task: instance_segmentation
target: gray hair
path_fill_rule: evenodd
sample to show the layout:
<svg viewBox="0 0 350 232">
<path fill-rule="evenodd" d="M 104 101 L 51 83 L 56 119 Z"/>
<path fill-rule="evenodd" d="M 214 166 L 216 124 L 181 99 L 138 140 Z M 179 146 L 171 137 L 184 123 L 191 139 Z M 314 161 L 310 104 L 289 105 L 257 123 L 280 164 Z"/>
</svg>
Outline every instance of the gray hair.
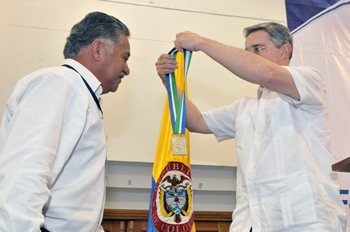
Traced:
<svg viewBox="0 0 350 232">
<path fill-rule="evenodd" d="M 114 17 L 100 12 L 92 12 L 85 16 L 85 18 L 73 26 L 70 33 L 69 37 L 67 37 L 66 42 L 63 53 L 65 58 L 72 58 L 81 53 L 81 49 L 86 47 L 90 45 L 94 40 L 99 39 L 105 44 L 108 53 L 113 53 L 113 47 L 121 43 L 120 39 L 120 35 L 123 34 L 128 37 L 130 34 L 129 29 L 121 21 Z"/>
<path fill-rule="evenodd" d="M 262 23 L 251 26 L 244 29 L 243 33 L 246 39 L 248 37 L 250 33 L 260 30 L 264 30 L 265 31 L 270 35 L 270 39 L 274 44 L 277 48 L 281 48 L 283 44 L 287 43 L 291 45 L 292 49 L 292 50 L 289 56 L 289 60 L 291 60 L 293 51 L 293 39 L 288 28 L 280 24 L 272 22 L 265 22 L 267 23 Z"/>
</svg>

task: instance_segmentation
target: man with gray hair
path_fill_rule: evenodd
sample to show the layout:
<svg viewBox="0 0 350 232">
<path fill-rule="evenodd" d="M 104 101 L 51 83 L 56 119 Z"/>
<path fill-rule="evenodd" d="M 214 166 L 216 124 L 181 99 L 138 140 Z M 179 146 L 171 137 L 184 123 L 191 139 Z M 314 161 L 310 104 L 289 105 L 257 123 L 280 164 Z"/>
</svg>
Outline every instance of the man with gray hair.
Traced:
<svg viewBox="0 0 350 232">
<path fill-rule="evenodd" d="M 245 97 L 227 106 L 201 113 L 191 102 L 186 99 L 186 126 L 192 132 L 214 134 L 218 141 L 235 138 L 238 162 L 237 173 L 236 204 L 230 231 L 234 232 L 311 231 L 345 231 L 346 221 L 345 210 L 339 195 L 339 188 L 336 174 L 331 171 L 333 160 L 329 151 L 329 143 L 330 139 L 328 119 L 328 107 L 323 79 L 315 69 L 308 67 L 288 67 L 292 55 L 293 41 L 288 28 L 276 23 L 262 23 L 245 29 L 245 50 L 227 46 L 190 32 L 178 33 L 174 45 L 180 51 L 187 49 L 193 51 L 201 51 L 242 79 L 260 86 L 256 97 Z M 157 71 L 165 85 L 165 75 L 177 69 L 177 62 L 169 54 L 162 54 L 156 63 Z"/>
<path fill-rule="evenodd" d="M 127 63 L 130 53 L 130 46 L 128 41 L 129 29 L 115 17 L 99 12 L 92 12 L 72 28 L 64 49 L 65 60 L 61 66 L 42 69 L 26 76 L 18 82 L 7 104 L 0 131 L 0 231 L 12 232 L 39 231 L 103 231 L 101 224 L 104 207 L 105 189 L 106 141 L 103 125 L 103 118 L 99 95 L 117 90 L 122 78 L 130 73 Z"/>
</svg>

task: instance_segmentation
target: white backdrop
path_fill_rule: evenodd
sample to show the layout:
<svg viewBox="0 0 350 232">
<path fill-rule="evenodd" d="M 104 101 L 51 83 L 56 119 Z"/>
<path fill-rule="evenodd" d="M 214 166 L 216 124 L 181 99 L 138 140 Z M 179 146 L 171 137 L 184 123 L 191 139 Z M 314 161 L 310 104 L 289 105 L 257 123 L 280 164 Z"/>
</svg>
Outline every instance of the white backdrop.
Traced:
<svg viewBox="0 0 350 232">
<path fill-rule="evenodd" d="M 315 16 L 292 32 L 295 43 L 293 57 L 291 63 L 292 66 L 304 65 L 316 68 L 322 75 L 326 86 L 327 96 L 330 108 L 329 120 L 331 129 L 331 150 L 335 163 L 350 156 L 350 122 L 349 118 L 350 112 L 350 1 L 342 0 Z M 348 222 L 347 231 L 350 232 L 350 215 L 349 204 L 350 198 L 349 194 L 350 184 L 350 173 L 339 173 L 341 194 L 342 199 L 348 215 Z"/>
</svg>

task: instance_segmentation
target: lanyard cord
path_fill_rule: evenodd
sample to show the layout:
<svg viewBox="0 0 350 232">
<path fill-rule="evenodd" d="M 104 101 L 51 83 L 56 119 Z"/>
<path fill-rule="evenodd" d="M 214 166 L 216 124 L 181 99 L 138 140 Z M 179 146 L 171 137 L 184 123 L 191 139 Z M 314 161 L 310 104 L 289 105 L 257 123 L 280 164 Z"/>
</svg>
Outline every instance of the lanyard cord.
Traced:
<svg viewBox="0 0 350 232">
<path fill-rule="evenodd" d="M 72 66 L 65 64 L 61 66 L 64 66 L 75 71 L 76 72 L 80 75 L 84 83 L 88 89 L 96 104 L 101 112 L 102 116 L 103 114 L 103 112 L 100 105 L 99 101 L 96 96 L 95 94 L 89 85 L 80 73 L 75 69 Z"/>
</svg>

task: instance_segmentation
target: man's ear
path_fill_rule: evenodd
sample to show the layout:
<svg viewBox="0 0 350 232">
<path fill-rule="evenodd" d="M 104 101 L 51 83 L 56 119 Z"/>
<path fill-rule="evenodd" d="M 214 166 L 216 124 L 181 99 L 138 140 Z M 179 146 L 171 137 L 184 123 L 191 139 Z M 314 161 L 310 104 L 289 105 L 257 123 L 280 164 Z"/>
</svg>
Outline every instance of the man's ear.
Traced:
<svg viewBox="0 0 350 232">
<path fill-rule="evenodd" d="M 289 60 L 289 55 L 292 51 L 292 48 L 290 44 L 286 43 L 284 44 L 283 44 L 281 48 L 282 48 L 282 55 L 283 57 L 287 57 Z"/>
<path fill-rule="evenodd" d="M 97 39 L 93 41 L 91 45 L 92 53 L 93 58 L 97 61 L 99 61 L 101 58 L 101 53 L 103 48 L 103 44 L 101 40 Z"/>
</svg>

